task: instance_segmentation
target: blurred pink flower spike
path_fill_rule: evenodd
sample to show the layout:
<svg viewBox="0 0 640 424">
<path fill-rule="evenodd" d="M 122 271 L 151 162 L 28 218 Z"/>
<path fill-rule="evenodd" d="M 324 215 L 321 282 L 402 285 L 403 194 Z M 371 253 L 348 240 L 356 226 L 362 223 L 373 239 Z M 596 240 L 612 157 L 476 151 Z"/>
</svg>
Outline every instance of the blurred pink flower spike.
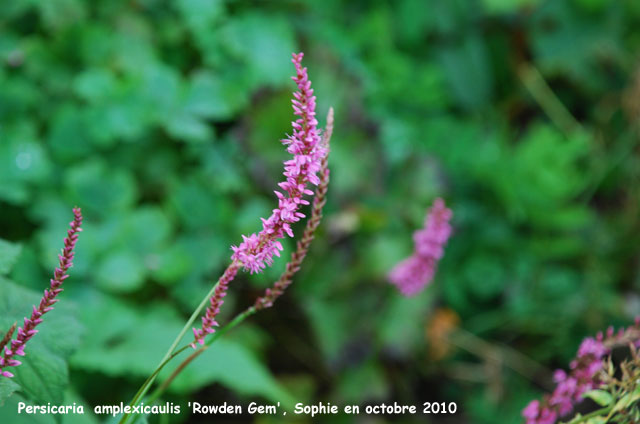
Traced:
<svg viewBox="0 0 640 424">
<path fill-rule="evenodd" d="M 389 275 L 389 281 L 397 287 L 404 296 L 412 296 L 417 294 L 432 281 L 439 261 L 444 254 L 444 248 L 451 234 L 452 229 L 450 223 L 452 216 L 452 211 L 448 209 L 441 198 L 437 198 L 426 217 L 424 228 L 415 232 L 413 237 L 415 246 L 413 255 L 396 265 Z"/>
<path fill-rule="evenodd" d="M 554 380 L 557 385 L 553 392 L 544 396 L 542 401 L 533 400 L 523 409 L 522 414 L 527 424 L 553 424 L 573 411 L 575 405 L 583 401 L 583 394 L 600 386 L 601 382 L 598 376 L 604 366 L 603 359 L 611 353 L 613 346 L 624 346 L 632 343 L 637 347 L 639 343 L 640 320 L 636 318 L 634 325 L 627 328 L 622 328 L 616 333 L 613 327 L 608 328 L 604 337 L 600 331 L 595 338 L 589 337 L 583 340 L 579 348 L 575 359 L 570 362 L 570 369 L 568 373 L 563 370 L 556 370 L 554 374 Z"/>
</svg>

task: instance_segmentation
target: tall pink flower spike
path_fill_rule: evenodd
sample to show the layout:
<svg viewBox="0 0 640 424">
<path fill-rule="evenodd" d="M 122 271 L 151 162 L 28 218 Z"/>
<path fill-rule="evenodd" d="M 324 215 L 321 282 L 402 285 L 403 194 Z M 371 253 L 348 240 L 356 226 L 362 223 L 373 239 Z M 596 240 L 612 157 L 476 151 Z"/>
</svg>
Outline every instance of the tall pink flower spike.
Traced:
<svg viewBox="0 0 640 424">
<path fill-rule="evenodd" d="M 293 237 L 291 225 L 305 216 L 298 210 L 301 205 L 309 205 L 308 201 L 303 199 L 303 195 L 312 195 L 313 191 L 306 188 L 307 181 L 317 186 L 320 181 L 316 174 L 320 169 L 322 160 L 327 150 L 321 145 L 317 119 L 315 117 L 316 98 L 313 93 L 306 69 L 301 67 L 303 53 L 293 54 L 292 61 L 296 70 L 296 76 L 292 77 L 298 87 L 298 91 L 293 94 L 292 104 L 294 112 L 299 118 L 292 123 L 293 134 L 282 141 L 293 158 L 284 162 L 286 180 L 278 184 L 285 194 L 275 190 L 278 201 L 278 206 L 267 219 L 262 218 L 263 228 L 260 233 L 243 236 L 243 242 L 238 246 L 232 246 L 233 253 L 232 258 L 252 273 L 261 271 L 268 265 L 272 264 L 274 255 L 279 256 L 282 246 L 278 240 L 286 235 Z"/>
<path fill-rule="evenodd" d="M 74 219 L 70 224 L 70 228 L 67 236 L 64 240 L 64 247 L 60 256 L 59 254 L 59 267 L 55 269 L 53 279 L 50 280 L 50 288 L 45 290 L 38 307 L 33 306 L 33 311 L 30 318 L 24 318 L 24 323 L 23 327 L 18 328 L 18 335 L 15 340 L 11 340 L 10 345 L 5 345 L 4 350 L 4 354 L 0 359 L 0 375 L 7 377 L 13 377 L 13 374 L 4 370 L 8 367 L 14 367 L 19 366 L 21 362 L 13 358 L 16 356 L 25 356 L 24 350 L 25 344 L 39 331 L 34 328 L 42 322 L 42 316 L 53 309 L 53 305 L 59 300 L 55 297 L 64 290 L 61 287 L 64 281 L 68 276 L 67 272 L 72 265 L 74 254 L 74 250 L 78 237 L 78 233 L 81 232 L 82 216 L 80 208 L 73 208 Z"/>
<path fill-rule="evenodd" d="M 444 202 L 441 198 L 437 198 L 427 215 L 424 228 L 415 232 L 413 236 L 415 247 L 413 255 L 396 265 L 389 275 L 389 279 L 392 284 L 396 285 L 404 296 L 414 296 L 432 281 L 438 262 L 444 254 L 444 247 L 451 234 L 451 227 L 449 222 L 452 216 L 451 210 L 446 207 Z"/>
<path fill-rule="evenodd" d="M 273 263 L 273 256 L 279 256 L 283 248 L 279 240 L 286 235 L 293 237 L 292 224 L 305 217 L 299 210 L 300 206 L 310 204 L 302 196 L 314 194 L 307 187 L 307 183 L 317 185 L 321 182 L 317 174 L 320 170 L 322 161 L 327 153 L 326 148 L 322 145 L 316 115 L 316 101 L 307 72 L 301 65 L 303 53 L 293 54 L 292 60 L 297 74 L 293 78 L 299 90 L 294 92 L 292 102 L 294 114 L 299 118 L 292 122 L 293 134 L 282 141 L 293 158 L 284 162 L 285 168 L 284 174 L 286 180 L 278 184 L 283 192 L 275 191 L 278 201 L 278 206 L 267 219 L 261 218 L 263 229 L 257 234 L 242 236 L 243 240 L 239 246 L 232 246 L 232 263 L 223 274 L 210 300 L 210 304 L 202 320 L 202 329 L 193 328 L 194 340 L 192 347 L 196 347 L 196 342 L 203 344 L 205 335 L 213 332 L 218 324 L 215 320 L 227 291 L 228 285 L 234 278 L 240 267 L 251 273 L 260 272 Z"/>
</svg>

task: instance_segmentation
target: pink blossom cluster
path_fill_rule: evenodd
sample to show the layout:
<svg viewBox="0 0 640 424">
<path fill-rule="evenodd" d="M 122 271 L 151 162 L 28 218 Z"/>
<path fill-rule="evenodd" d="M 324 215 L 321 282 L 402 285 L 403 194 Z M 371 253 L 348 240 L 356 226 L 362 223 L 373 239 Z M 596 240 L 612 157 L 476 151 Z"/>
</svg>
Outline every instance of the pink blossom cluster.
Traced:
<svg viewBox="0 0 640 424">
<path fill-rule="evenodd" d="M 286 180 L 278 184 L 283 192 L 275 191 L 278 201 L 278 206 L 267 219 L 261 218 L 263 227 L 259 234 L 244 235 L 242 243 L 238 246 L 232 246 L 232 259 L 241 264 L 246 271 L 259 272 L 273 263 L 273 255 L 279 256 L 283 248 L 279 240 L 286 235 L 293 237 L 291 225 L 306 216 L 299 211 L 300 205 L 309 205 L 308 201 L 303 199 L 303 195 L 312 195 L 313 191 L 306 188 L 307 181 L 316 186 L 320 180 L 316 174 L 320 170 L 322 158 L 326 155 L 326 149 L 321 145 L 315 109 L 316 101 L 307 72 L 301 65 L 303 53 L 294 54 L 292 59 L 297 75 L 291 78 L 297 83 L 298 91 L 293 94 L 292 102 L 294 114 L 300 118 L 292 122 L 293 134 L 282 141 L 293 158 L 284 162 Z"/>
<path fill-rule="evenodd" d="M 56 296 L 63 290 L 61 287 L 63 282 L 68 276 L 67 271 L 72 265 L 74 254 L 74 250 L 78 237 L 78 233 L 81 232 L 82 216 L 80 208 L 73 208 L 74 218 L 70 225 L 67 236 L 64 240 L 64 247 L 61 255 L 59 255 L 59 267 L 54 270 L 54 278 L 50 280 L 50 288 L 45 290 L 38 307 L 33 306 L 33 311 L 30 318 L 24 318 L 24 326 L 18 329 L 18 337 L 10 342 L 10 346 L 5 346 L 4 353 L 0 360 L 0 375 L 7 377 L 13 377 L 13 374 L 2 369 L 8 367 L 16 367 L 22 363 L 12 357 L 17 356 L 25 356 L 24 350 L 25 344 L 39 331 L 34 328 L 43 321 L 42 316 L 53 309 L 53 305 L 57 302 Z"/>
<path fill-rule="evenodd" d="M 522 415 L 526 420 L 526 424 L 553 424 L 560 418 L 570 413 L 576 404 L 580 402 L 584 393 L 597 388 L 601 385 L 598 375 L 603 368 L 603 358 L 610 353 L 611 346 L 621 343 L 632 341 L 637 345 L 636 333 L 640 326 L 640 320 L 636 319 L 635 325 L 626 330 L 621 328 L 616 335 L 613 327 L 608 327 L 606 338 L 601 332 L 594 338 L 589 337 L 583 340 L 579 348 L 575 359 L 570 362 L 570 369 L 569 374 L 562 370 L 557 370 L 554 374 L 554 380 L 557 385 L 552 394 L 546 395 L 542 401 L 536 400 L 531 401 L 522 411 Z M 632 339 L 626 335 L 633 335 Z"/>
<path fill-rule="evenodd" d="M 438 262 L 444 254 L 444 247 L 451 234 L 450 220 L 452 216 L 452 211 L 446 207 L 444 201 L 438 197 L 434 202 L 432 207 L 426 216 L 424 228 L 415 232 L 413 237 L 415 246 L 414 254 L 395 266 L 389 275 L 389 280 L 406 296 L 411 296 L 420 292 L 433 278 Z"/>
</svg>

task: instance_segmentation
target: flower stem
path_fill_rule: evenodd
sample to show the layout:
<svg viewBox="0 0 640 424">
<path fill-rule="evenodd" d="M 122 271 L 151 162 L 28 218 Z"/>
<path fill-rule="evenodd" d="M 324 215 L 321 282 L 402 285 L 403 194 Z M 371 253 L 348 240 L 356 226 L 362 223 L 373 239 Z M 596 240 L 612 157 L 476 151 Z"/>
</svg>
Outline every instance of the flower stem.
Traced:
<svg viewBox="0 0 640 424">
<path fill-rule="evenodd" d="M 584 422 L 589 419 L 594 417 L 599 416 L 608 412 L 612 409 L 613 405 L 612 406 L 608 406 L 591 412 L 591 413 L 584 415 L 576 417 L 567 423 L 568 424 L 578 424 Z"/>
<path fill-rule="evenodd" d="M 141 386 L 132 400 L 129 404 L 129 406 L 135 406 L 141 398 L 143 398 L 155 380 L 157 376 L 167 363 L 171 361 L 176 356 L 187 348 L 189 345 L 185 346 L 174 352 L 179 343 L 187 332 L 188 332 L 192 325 L 206 305 L 213 294 L 219 283 L 219 280 L 204 297 L 169 348 L 154 371 Z M 129 413 L 125 413 L 119 422 L 119 424 L 126 424 L 131 414 Z M 227 269 L 235 265 L 233 262 Z"/>
<path fill-rule="evenodd" d="M 195 351 L 185 359 L 183 361 L 165 381 L 149 396 L 147 402 L 151 403 L 158 399 L 170 385 L 177 376 L 195 359 L 207 349 L 219 338 L 223 335 L 237 326 L 250 316 L 256 313 L 257 311 L 256 307 L 251 306 L 241 313 L 237 315 L 234 319 L 214 333 L 211 336 L 206 342 L 206 344 Z M 186 345 L 180 350 L 183 350 L 190 345 Z"/>
<path fill-rule="evenodd" d="M 278 297 L 291 281 L 293 274 L 298 271 L 307 250 L 322 216 L 322 208 L 326 202 L 325 198 L 329 179 L 328 165 L 328 145 L 332 134 L 334 121 L 333 114 L 333 108 L 330 108 L 327 119 L 326 131 L 322 140 L 323 147 L 327 148 L 325 156 L 321 162 L 320 183 L 316 191 L 312 208 L 312 215 L 307 223 L 303 238 L 304 243 L 298 243 L 297 250 L 292 261 L 296 266 L 286 270 L 278 281 L 282 286 L 277 283 L 270 304 Z M 147 393 L 159 373 L 169 361 L 191 345 L 184 346 L 174 353 L 173 351 L 201 312 L 216 290 L 221 280 L 231 268 L 240 264 L 235 259 L 227 268 L 216 284 L 204 298 L 198 307 L 193 313 L 169 349 L 152 375 L 142 385 L 129 405 L 135 406 Z M 153 392 L 147 402 L 153 402 L 168 388 L 171 383 L 180 373 L 185 368 L 217 339 L 265 306 L 260 301 L 238 315 L 230 322 L 211 335 L 204 345 L 186 358 L 176 369 L 165 382 Z M 131 414 L 125 414 L 119 424 L 125 424 Z M 132 424 L 136 421 L 138 416 L 134 416 Z"/>
<path fill-rule="evenodd" d="M 553 91 L 537 68 L 533 65 L 529 63 L 523 63 L 518 67 L 517 72 L 521 80 L 534 99 L 555 125 L 567 136 L 569 136 L 582 129 L 581 125 L 573 116 Z"/>
</svg>

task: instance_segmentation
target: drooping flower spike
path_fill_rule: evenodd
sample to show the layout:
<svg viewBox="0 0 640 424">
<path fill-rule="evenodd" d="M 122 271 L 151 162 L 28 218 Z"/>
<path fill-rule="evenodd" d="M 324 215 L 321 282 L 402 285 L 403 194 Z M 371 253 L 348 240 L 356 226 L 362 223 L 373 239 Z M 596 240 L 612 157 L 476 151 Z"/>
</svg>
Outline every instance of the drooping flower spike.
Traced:
<svg viewBox="0 0 640 424">
<path fill-rule="evenodd" d="M 262 231 L 246 236 L 242 235 L 243 241 L 239 246 L 232 246 L 232 262 L 220 278 L 211 298 L 200 329 L 193 327 L 194 341 L 191 346 L 196 348 L 196 342 L 203 344 L 206 335 L 214 332 L 218 324 L 215 319 L 224 301 L 229 284 L 234 278 L 240 268 L 251 273 L 260 272 L 273 263 L 273 256 L 279 256 L 283 248 L 279 240 L 287 235 L 293 237 L 292 224 L 305 217 L 299 210 L 300 206 L 310 204 L 303 196 L 314 194 L 307 187 L 307 182 L 317 186 L 321 181 L 317 174 L 321 169 L 323 159 L 328 152 L 322 144 L 315 111 L 316 101 L 307 72 L 301 65 L 303 53 L 293 54 L 292 60 L 297 74 L 293 78 L 299 90 L 294 92 L 292 102 L 294 113 L 299 118 L 292 122 L 293 134 L 282 141 L 293 158 L 284 162 L 284 171 L 285 181 L 278 184 L 283 192 L 275 191 L 278 202 L 278 206 L 267 219 L 261 218 L 263 226 Z"/>
<path fill-rule="evenodd" d="M 609 327 L 605 336 L 601 332 L 594 338 L 589 337 L 583 340 L 578 350 L 576 357 L 570 364 L 570 371 L 558 370 L 554 373 L 554 379 L 557 385 L 553 393 L 544 396 L 543 401 L 533 400 L 527 405 L 522 412 L 527 424 L 554 424 L 559 419 L 567 415 L 573 410 L 575 405 L 582 401 L 583 394 L 601 386 L 600 372 L 604 367 L 604 359 L 606 355 L 610 354 L 613 347 L 627 345 L 632 342 L 636 347 L 640 347 L 640 320 L 636 318 L 635 324 L 627 329 L 622 328 L 616 333 L 613 327 Z"/>
<path fill-rule="evenodd" d="M 452 216 L 451 210 L 446 207 L 444 201 L 438 197 L 434 202 L 432 207 L 426 216 L 424 228 L 415 232 L 413 237 L 415 246 L 413 255 L 396 265 L 389 274 L 389 281 L 398 287 L 402 294 L 409 296 L 415 295 L 431 282 L 435 273 L 438 262 L 444 254 L 444 247 L 451 234 L 450 220 Z"/>
<path fill-rule="evenodd" d="M 59 254 L 59 266 L 55 269 L 53 279 L 50 280 L 50 288 L 45 290 L 38 307 L 33 306 L 33 311 L 30 318 L 24 318 L 24 325 L 18 329 L 18 333 L 17 338 L 4 346 L 4 353 L 0 360 L 0 375 L 7 377 L 13 377 L 12 373 L 6 371 L 6 367 L 16 367 L 22 363 L 18 360 L 14 359 L 15 356 L 25 356 L 24 350 L 26 343 L 37 333 L 36 326 L 42 322 L 42 316 L 53 309 L 53 305 L 58 301 L 57 296 L 63 290 L 61 286 L 68 276 L 67 272 L 72 265 L 74 254 L 74 250 L 78 237 L 78 233 L 81 232 L 82 216 L 80 208 L 73 208 L 74 220 L 69 224 L 70 228 L 64 241 L 64 247 L 60 256 Z"/>
</svg>

